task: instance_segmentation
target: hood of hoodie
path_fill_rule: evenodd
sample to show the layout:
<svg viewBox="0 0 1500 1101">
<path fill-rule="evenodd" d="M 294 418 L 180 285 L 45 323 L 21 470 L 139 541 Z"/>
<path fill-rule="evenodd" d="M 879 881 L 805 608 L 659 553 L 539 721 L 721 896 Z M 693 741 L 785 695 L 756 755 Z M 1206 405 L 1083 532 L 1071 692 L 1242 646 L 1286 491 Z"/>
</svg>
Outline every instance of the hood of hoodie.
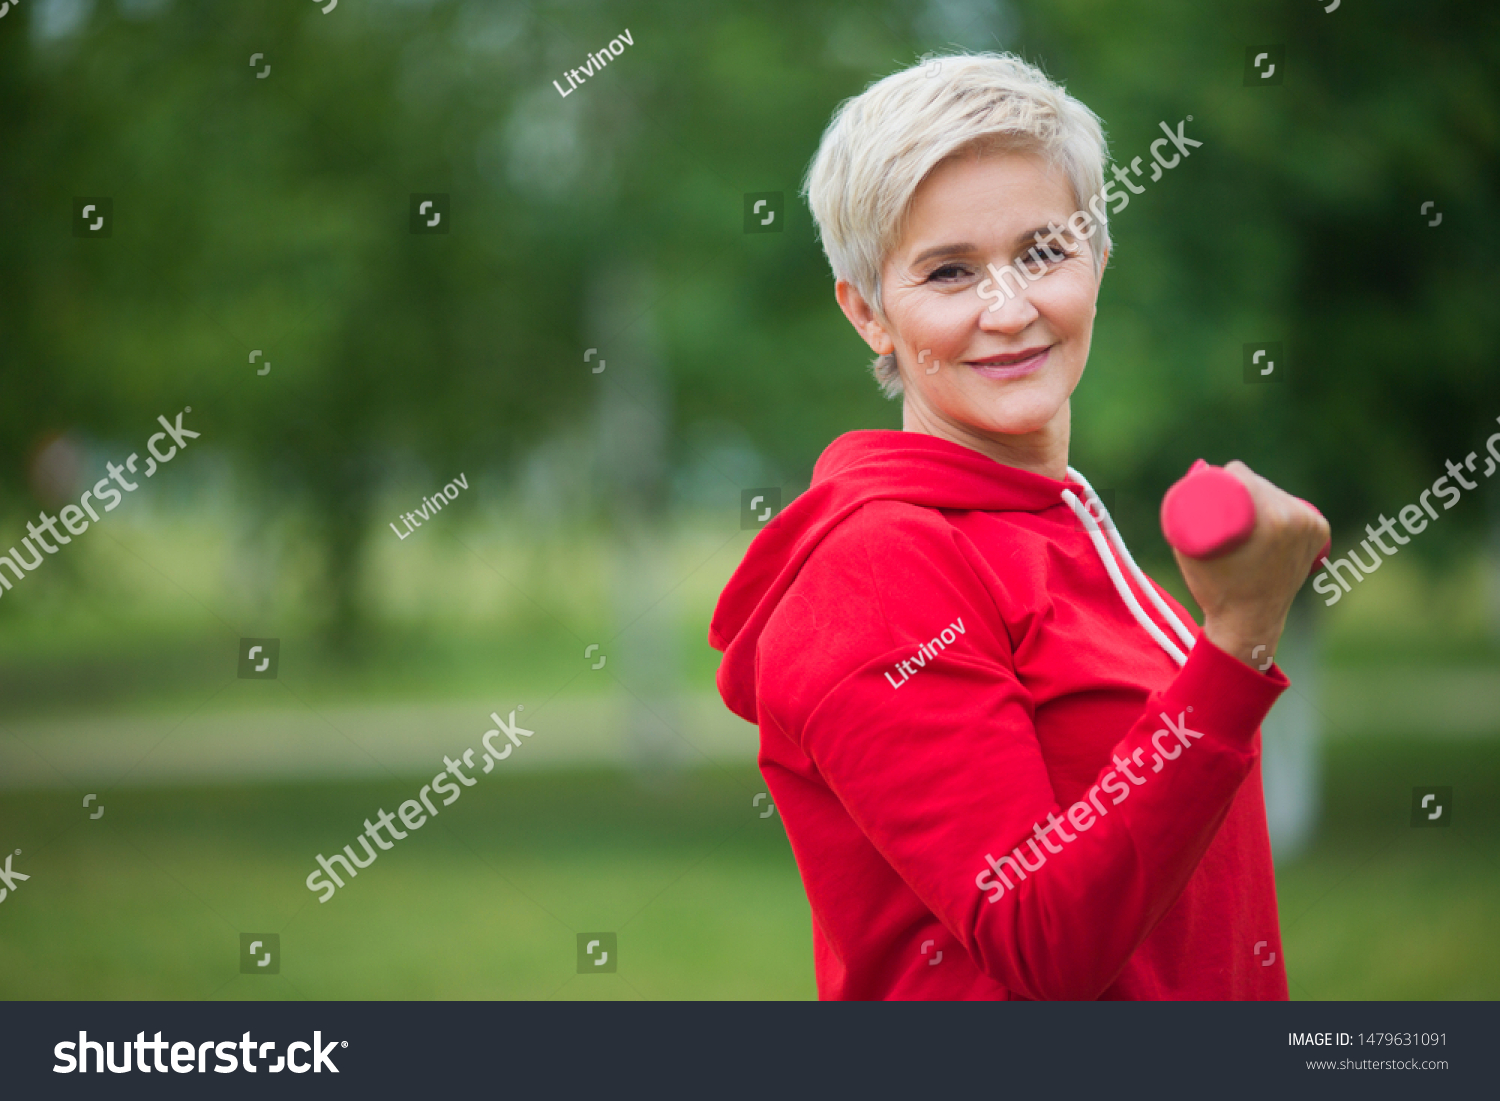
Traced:
<svg viewBox="0 0 1500 1101">
<path fill-rule="evenodd" d="M 840 436 L 829 445 L 816 464 L 809 489 L 789 504 L 756 536 L 719 599 L 710 627 L 709 644 L 725 653 L 716 681 L 727 707 L 747 721 L 758 722 L 755 695 L 755 657 L 760 635 L 810 554 L 837 525 L 869 501 L 896 500 L 924 507 L 963 510 L 1037 512 L 1062 505 L 1064 488 L 1085 497 L 1084 488 L 1074 481 L 1059 481 L 1002 464 L 972 449 L 933 436 L 896 430 L 859 430 Z"/>
</svg>

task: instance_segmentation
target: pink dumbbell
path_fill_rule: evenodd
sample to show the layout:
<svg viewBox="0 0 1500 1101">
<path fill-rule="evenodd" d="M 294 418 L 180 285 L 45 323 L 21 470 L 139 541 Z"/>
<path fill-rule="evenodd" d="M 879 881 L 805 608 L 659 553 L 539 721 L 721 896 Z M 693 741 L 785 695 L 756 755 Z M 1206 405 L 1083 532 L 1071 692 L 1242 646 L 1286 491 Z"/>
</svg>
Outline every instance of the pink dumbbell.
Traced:
<svg viewBox="0 0 1500 1101">
<path fill-rule="evenodd" d="M 1227 471 L 1198 459 L 1187 474 L 1170 488 L 1164 496 L 1161 509 L 1162 530 L 1169 544 L 1188 557 L 1206 559 L 1229 553 L 1249 539 L 1255 527 L 1255 509 L 1250 493 L 1240 481 Z M 1314 573 L 1331 550 L 1331 540 L 1319 554 L 1313 568 Z"/>
</svg>

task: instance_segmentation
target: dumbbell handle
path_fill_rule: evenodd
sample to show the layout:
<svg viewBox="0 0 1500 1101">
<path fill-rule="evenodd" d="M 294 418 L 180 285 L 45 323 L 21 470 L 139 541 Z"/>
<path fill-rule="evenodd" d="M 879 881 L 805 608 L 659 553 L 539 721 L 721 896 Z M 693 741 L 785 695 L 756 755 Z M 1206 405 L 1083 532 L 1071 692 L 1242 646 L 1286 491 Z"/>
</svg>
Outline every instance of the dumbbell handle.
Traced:
<svg viewBox="0 0 1500 1101">
<path fill-rule="evenodd" d="M 1250 538 L 1255 526 L 1255 507 L 1249 491 L 1241 481 L 1225 470 L 1198 459 L 1187 474 L 1168 490 L 1162 501 L 1161 518 L 1163 533 L 1169 544 L 1186 556 L 1198 559 L 1209 559 L 1231 552 Z M 1321 551 L 1314 563 L 1313 573 L 1331 550 L 1331 541 Z M 1316 507 L 1303 501 L 1316 511 Z"/>
</svg>

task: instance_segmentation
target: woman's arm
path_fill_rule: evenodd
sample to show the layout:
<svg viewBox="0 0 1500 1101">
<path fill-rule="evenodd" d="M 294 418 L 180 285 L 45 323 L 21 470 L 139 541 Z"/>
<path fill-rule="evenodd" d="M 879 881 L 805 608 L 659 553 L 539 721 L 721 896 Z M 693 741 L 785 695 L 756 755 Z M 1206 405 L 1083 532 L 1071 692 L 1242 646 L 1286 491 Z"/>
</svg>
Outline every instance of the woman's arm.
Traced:
<svg viewBox="0 0 1500 1101">
<path fill-rule="evenodd" d="M 802 727 L 802 747 L 858 826 L 892 867 L 961 943 L 981 970 L 1015 993 L 1034 999 L 1098 998 L 1180 895 L 1254 762 L 1254 730 L 1287 682 L 1277 671 L 1263 675 L 1201 639 L 1176 679 L 1149 703 L 1116 743 L 1111 760 L 1077 801 L 1066 807 L 1056 797 L 1034 732 L 1027 696 L 1008 671 L 975 655 L 947 652 L 893 692 L 883 674 L 901 650 L 881 655 L 828 694 Z"/>
</svg>

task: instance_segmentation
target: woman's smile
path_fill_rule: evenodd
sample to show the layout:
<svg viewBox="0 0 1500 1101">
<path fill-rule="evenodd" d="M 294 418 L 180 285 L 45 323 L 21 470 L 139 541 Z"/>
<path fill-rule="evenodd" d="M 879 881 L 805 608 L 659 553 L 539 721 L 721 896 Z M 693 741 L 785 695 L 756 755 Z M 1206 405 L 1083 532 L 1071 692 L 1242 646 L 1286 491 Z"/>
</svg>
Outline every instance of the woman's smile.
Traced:
<svg viewBox="0 0 1500 1101">
<path fill-rule="evenodd" d="M 1025 377 L 1039 370 L 1047 362 L 1052 345 L 1028 348 L 1017 353 L 1002 353 L 983 358 L 961 361 L 984 378 L 1005 380 Z"/>
</svg>

